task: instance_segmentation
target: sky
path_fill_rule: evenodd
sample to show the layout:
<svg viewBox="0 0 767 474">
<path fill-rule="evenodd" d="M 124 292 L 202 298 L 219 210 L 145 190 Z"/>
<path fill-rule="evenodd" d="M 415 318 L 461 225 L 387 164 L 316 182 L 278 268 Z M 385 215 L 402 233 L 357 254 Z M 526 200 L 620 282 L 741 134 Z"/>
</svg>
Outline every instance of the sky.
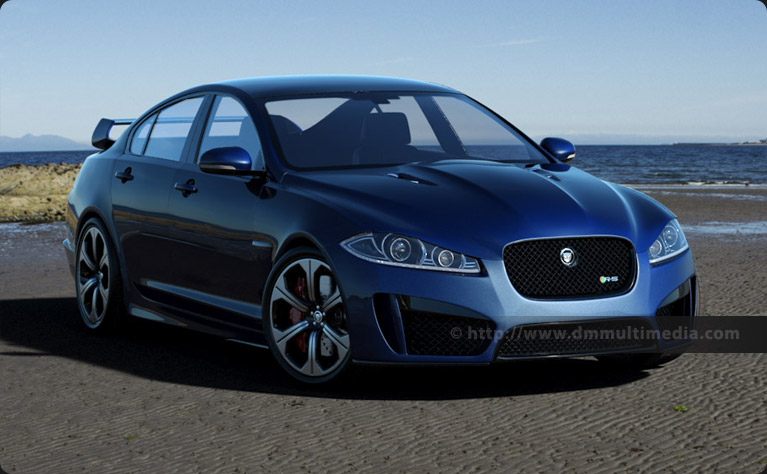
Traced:
<svg viewBox="0 0 767 474">
<path fill-rule="evenodd" d="M 560 136 L 582 144 L 658 144 L 679 141 L 739 141 L 767 139 L 767 8 L 757 0 L 678 0 L 416 1 L 243 1 L 153 0 L 113 1 L 9 0 L 0 10 L 0 136 L 56 134 L 87 144 L 99 117 L 133 118 L 170 95 L 199 84 L 244 77 L 296 74 L 357 74 L 395 76 L 429 81 L 455 87 L 498 112 L 532 137 Z"/>
</svg>

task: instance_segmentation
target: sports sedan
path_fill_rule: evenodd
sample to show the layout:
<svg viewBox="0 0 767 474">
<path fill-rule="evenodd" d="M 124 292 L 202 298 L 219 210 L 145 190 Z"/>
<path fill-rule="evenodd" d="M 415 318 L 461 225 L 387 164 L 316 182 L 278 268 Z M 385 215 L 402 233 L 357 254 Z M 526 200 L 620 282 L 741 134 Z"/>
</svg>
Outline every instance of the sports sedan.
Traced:
<svg viewBox="0 0 767 474">
<path fill-rule="evenodd" d="M 526 358 L 589 356 L 633 366 L 653 366 L 673 357 L 689 342 L 672 328 L 690 328 L 697 310 L 697 286 L 692 256 L 676 217 L 659 203 L 636 191 L 598 179 L 570 165 L 576 149 L 565 140 L 550 137 L 537 144 L 497 114 L 455 89 L 424 82 L 378 77 L 298 76 L 236 80 L 191 88 L 162 102 L 134 121 L 101 120 L 93 134 L 93 144 L 102 150 L 86 159 L 68 199 L 66 253 L 73 274 L 82 322 L 93 331 L 113 330 L 128 316 L 171 324 L 270 349 L 283 369 L 304 382 L 324 382 L 338 377 L 351 362 L 397 364 L 479 364 Z M 130 125 L 116 141 L 109 137 L 114 123 Z"/>
</svg>

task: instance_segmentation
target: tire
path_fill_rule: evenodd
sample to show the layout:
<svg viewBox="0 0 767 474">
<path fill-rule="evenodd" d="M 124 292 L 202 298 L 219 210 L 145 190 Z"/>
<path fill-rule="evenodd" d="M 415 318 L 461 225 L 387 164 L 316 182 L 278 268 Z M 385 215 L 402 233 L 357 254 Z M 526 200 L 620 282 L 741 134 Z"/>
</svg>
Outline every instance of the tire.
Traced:
<svg viewBox="0 0 767 474">
<path fill-rule="evenodd" d="M 122 283 L 115 250 L 105 226 L 99 219 L 91 218 L 81 228 L 78 238 L 75 255 L 75 282 L 78 308 L 83 322 L 88 330 L 95 332 L 108 332 L 117 328 L 123 319 L 122 292 Z"/>
<path fill-rule="evenodd" d="M 658 367 L 663 364 L 673 361 L 682 355 L 681 353 L 638 353 L 636 354 L 620 354 L 599 356 L 595 357 L 601 362 L 614 367 L 638 370 L 650 369 Z"/>
<path fill-rule="evenodd" d="M 310 248 L 299 248 L 290 251 L 278 260 L 268 278 L 264 298 L 262 320 L 265 337 L 271 350 L 281 367 L 293 377 L 305 383 L 321 383 L 334 380 L 345 371 L 351 361 L 351 349 L 344 301 L 334 272 L 320 252 Z"/>
</svg>

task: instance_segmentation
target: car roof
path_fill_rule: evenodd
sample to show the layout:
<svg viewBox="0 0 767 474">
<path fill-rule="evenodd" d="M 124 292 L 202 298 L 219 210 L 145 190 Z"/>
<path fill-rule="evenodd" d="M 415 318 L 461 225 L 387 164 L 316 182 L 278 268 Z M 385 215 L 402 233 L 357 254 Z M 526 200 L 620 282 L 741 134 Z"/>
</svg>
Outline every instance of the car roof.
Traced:
<svg viewBox="0 0 767 474">
<path fill-rule="evenodd" d="M 432 83 L 414 80 L 387 77 L 373 76 L 338 75 L 297 75 L 295 76 L 279 76 L 248 78 L 225 81 L 196 87 L 185 92 L 193 92 L 205 90 L 216 90 L 237 89 L 253 97 L 270 97 L 326 93 L 337 93 L 383 91 L 457 93 L 458 91 L 448 87 Z"/>
</svg>

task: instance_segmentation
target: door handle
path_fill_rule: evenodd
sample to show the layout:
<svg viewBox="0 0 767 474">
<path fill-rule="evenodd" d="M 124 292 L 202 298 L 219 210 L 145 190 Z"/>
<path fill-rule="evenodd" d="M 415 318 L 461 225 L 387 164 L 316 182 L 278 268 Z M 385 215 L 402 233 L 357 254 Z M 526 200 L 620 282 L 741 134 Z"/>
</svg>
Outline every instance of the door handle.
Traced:
<svg viewBox="0 0 767 474">
<path fill-rule="evenodd" d="M 198 192 L 198 189 L 194 186 L 195 182 L 192 178 L 185 183 L 175 183 L 174 188 L 175 189 L 181 192 L 184 197 L 188 197 L 191 194 Z"/>
<path fill-rule="evenodd" d="M 119 171 L 114 174 L 115 178 L 120 180 L 123 183 L 134 179 L 134 176 L 131 174 L 132 170 L 130 166 L 123 171 Z"/>
</svg>

